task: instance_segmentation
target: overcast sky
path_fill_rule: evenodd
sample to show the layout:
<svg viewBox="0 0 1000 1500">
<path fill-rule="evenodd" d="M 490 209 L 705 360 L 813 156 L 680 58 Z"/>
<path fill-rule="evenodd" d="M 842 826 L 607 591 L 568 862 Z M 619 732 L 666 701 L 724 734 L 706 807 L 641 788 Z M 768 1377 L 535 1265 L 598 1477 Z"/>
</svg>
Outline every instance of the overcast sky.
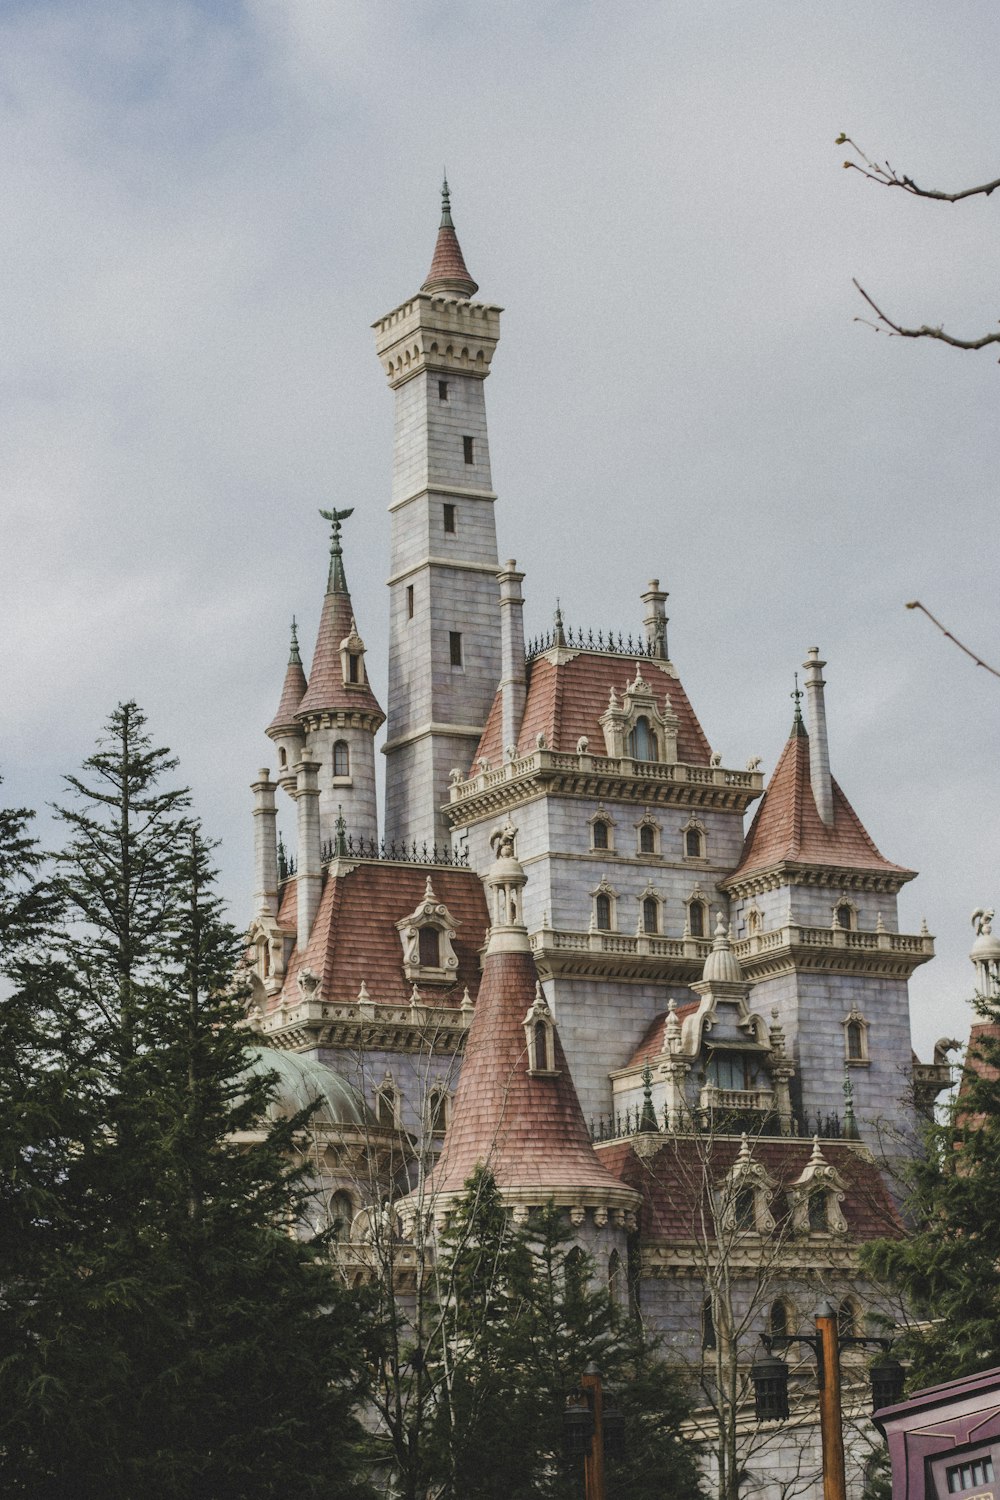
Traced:
<svg viewBox="0 0 1000 1500">
<path fill-rule="evenodd" d="M 252 868 L 249 780 L 271 752 L 262 731 L 277 703 L 293 611 L 311 650 L 324 585 L 328 539 L 318 506 L 356 506 L 345 532 L 347 573 L 384 702 L 391 402 L 368 325 L 418 288 L 430 262 L 445 162 L 459 236 L 482 296 L 507 308 L 487 392 L 500 550 L 525 568 L 528 631 L 547 625 L 557 592 L 569 622 L 636 629 L 645 580 L 657 573 L 670 591 L 670 652 L 713 747 L 738 768 L 756 754 L 771 771 L 790 727 L 792 675 L 813 643 L 826 658 L 832 770 L 886 857 L 922 872 L 900 898 L 903 931 L 928 918 L 940 955 L 912 981 L 916 1045 L 968 1030 L 970 910 L 1000 899 L 996 806 L 1000 686 L 903 605 L 917 597 L 990 661 L 998 662 L 997 357 L 878 336 L 859 323 L 855 275 L 896 315 L 973 336 L 996 325 L 998 198 L 941 206 L 877 188 L 841 168 L 840 130 L 931 187 L 963 187 L 1000 174 L 1000 9 L 993 0 L 675 1 L 280 0 L 198 4 L 169 0 L 9 0 L 0 13 L 0 455 L 7 610 L 0 650 L 6 712 L 0 757 L 9 800 L 43 806 L 87 753 L 114 702 L 135 696 L 159 741 L 173 746 L 221 854 L 224 888 L 240 921 L 249 917 Z"/>
</svg>

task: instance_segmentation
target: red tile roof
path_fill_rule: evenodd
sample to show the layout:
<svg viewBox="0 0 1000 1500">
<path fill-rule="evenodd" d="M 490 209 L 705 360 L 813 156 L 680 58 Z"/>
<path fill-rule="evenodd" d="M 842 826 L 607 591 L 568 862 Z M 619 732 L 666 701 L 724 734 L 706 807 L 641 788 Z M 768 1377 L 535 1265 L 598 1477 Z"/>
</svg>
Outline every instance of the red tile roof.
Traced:
<svg viewBox="0 0 1000 1500">
<path fill-rule="evenodd" d="M 893 871 L 905 879 L 913 878 L 915 873 L 884 859 L 836 782 L 832 781 L 834 818 L 832 826 L 825 824 L 819 815 L 812 792 L 809 769 L 809 739 L 801 729 L 788 739 L 745 840 L 740 860 L 729 881 L 784 862 L 840 866 L 851 869 Z"/>
<path fill-rule="evenodd" d="M 662 1135 L 660 1147 L 653 1156 L 640 1159 L 629 1141 L 616 1141 L 600 1148 L 600 1159 L 617 1177 L 641 1193 L 640 1233 L 645 1241 L 688 1242 L 698 1240 L 704 1192 L 724 1177 L 736 1160 L 741 1141 L 732 1137 L 714 1139 Z M 903 1235 L 902 1221 L 876 1164 L 846 1144 L 823 1141 L 820 1147 L 825 1160 L 838 1171 L 847 1188 L 841 1208 L 848 1227 L 848 1238 L 856 1242 Z M 799 1178 L 812 1153 L 812 1141 L 759 1138 L 751 1144 L 754 1160 L 764 1166 L 780 1191 Z"/>
<path fill-rule="evenodd" d="M 647 1029 L 639 1045 L 625 1066 L 625 1070 L 644 1068 L 647 1058 L 652 1060 L 665 1050 L 664 1030 L 669 1012 L 665 1012 L 654 1019 Z M 700 1002 L 696 1000 L 685 1004 L 678 1006 L 675 1013 L 679 1022 L 698 1009 Z"/>
<path fill-rule="evenodd" d="M 529 1076 L 523 1020 L 535 998 L 537 973 L 531 953 L 496 952 L 486 955 L 480 989 L 442 1154 L 429 1182 L 432 1192 L 459 1192 L 480 1161 L 490 1168 L 501 1188 L 527 1188 L 547 1194 L 577 1188 L 606 1194 L 622 1186 L 601 1164 L 593 1148 L 559 1038 L 555 1032 L 555 1077 Z"/>
<path fill-rule="evenodd" d="M 669 694 L 672 708 L 678 719 L 678 758 L 682 764 L 708 765 L 712 752 L 680 681 L 666 672 L 662 663 L 646 657 L 632 661 L 619 656 L 582 650 L 557 666 L 543 655 L 528 663 L 528 684 L 525 708 L 518 742 L 523 754 L 534 748 L 539 731 L 545 734 L 547 748 L 574 753 L 579 739 L 586 736 L 591 754 L 605 755 L 605 742 L 599 719 L 607 708 L 612 686 L 620 699 L 640 668 L 662 705 L 664 693 Z M 497 765 L 503 761 L 501 698 L 497 693 L 476 754 Z"/>
<path fill-rule="evenodd" d="M 428 874 L 438 900 L 446 905 L 457 926 L 453 946 L 459 962 L 454 983 L 421 985 L 421 999 L 427 1003 L 460 1004 L 466 985 L 474 999 L 480 980 L 480 954 L 489 920 L 482 883 L 474 871 L 362 861 L 344 874 L 327 877 L 305 954 L 296 949 L 290 960 L 283 990 L 286 999 L 297 999 L 296 975 L 303 966 L 320 978 L 320 996 L 327 1002 L 354 1003 L 364 982 L 373 1001 L 401 1005 L 409 1003 L 413 984 L 404 976 L 402 944 L 394 923 L 414 911 L 423 898 Z M 294 882 L 288 882 L 278 919 L 284 926 L 286 910 L 295 929 Z"/>
<path fill-rule="evenodd" d="M 337 590 L 327 592 L 324 599 L 316 645 L 311 665 L 307 690 L 299 706 L 299 714 L 337 710 L 352 711 L 378 715 L 384 721 L 384 715 L 367 680 L 358 684 L 345 683 L 340 652 L 340 644 L 351 632 L 353 613 L 349 592 Z"/>
<path fill-rule="evenodd" d="M 296 715 L 307 688 L 307 682 L 301 661 L 296 648 L 287 666 L 280 701 L 274 716 L 266 731 L 269 735 L 274 734 L 283 729 L 297 728 Z"/>
</svg>

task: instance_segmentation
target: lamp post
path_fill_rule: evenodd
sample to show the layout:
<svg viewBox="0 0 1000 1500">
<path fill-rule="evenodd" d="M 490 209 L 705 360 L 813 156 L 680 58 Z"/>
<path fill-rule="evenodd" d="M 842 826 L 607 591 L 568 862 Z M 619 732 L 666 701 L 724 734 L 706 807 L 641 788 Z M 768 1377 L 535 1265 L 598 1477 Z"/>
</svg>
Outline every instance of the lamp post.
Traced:
<svg viewBox="0 0 1000 1500">
<path fill-rule="evenodd" d="M 891 1341 L 885 1338 L 840 1336 L 836 1310 L 825 1300 L 816 1311 L 814 1335 L 763 1337 L 767 1355 L 753 1365 L 751 1373 L 754 1386 L 757 1421 L 787 1420 L 789 1415 L 788 1396 L 788 1365 L 771 1351 L 776 1347 L 785 1348 L 794 1343 L 806 1343 L 816 1355 L 819 1394 L 824 1500 L 846 1500 L 840 1360 L 840 1348 L 850 1346 L 879 1346 L 885 1357 L 871 1369 L 873 1412 L 898 1400 L 902 1392 L 903 1369 L 890 1353 Z"/>
<path fill-rule="evenodd" d="M 601 1373 L 595 1364 L 590 1363 L 581 1378 L 581 1389 L 570 1400 L 564 1413 L 564 1441 L 567 1454 L 584 1459 L 584 1500 L 606 1500 L 604 1459 L 606 1453 L 617 1457 L 624 1449 L 624 1426 L 622 1414 L 605 1401 Z"/>
</svg>

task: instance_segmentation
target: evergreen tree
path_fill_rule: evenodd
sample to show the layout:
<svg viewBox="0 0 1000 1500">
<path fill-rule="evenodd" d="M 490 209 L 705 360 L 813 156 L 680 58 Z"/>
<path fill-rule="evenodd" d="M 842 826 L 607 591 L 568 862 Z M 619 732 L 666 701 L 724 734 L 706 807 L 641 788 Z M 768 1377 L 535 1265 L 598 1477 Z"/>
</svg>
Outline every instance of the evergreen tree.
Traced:
<svg viewBox="0 0 1000 1500">
<path fill-rule="evenodd" d="M 990 1027 L 970 1050 L 957 1099 L 953 1101 L 946 1120 L 928 1126 L 925 1153 L 910 1165 L 907 1219 L 913 1227 L 902 1239 L 875 1241 L 865 1255 L 867 1269 L 898 1291 L 913 1321 L 896 1348 L 910 1363 L 907 1384 L 912 1389 L 949 1380 L 1000 1364 L 1000 1005 L 977 995 L 974 1005 Z"/>
<path fill-rule="evenodd" d="M 442 1324 L 443 1345 L 435 1357 L 451 1367 L 438 1407 L 438 1477 L 442 1496 L 483 1500 L 578 1500 L 582 1483 L 580 1463 L 563 1454 L 563 1413 L 585 1370 L 592 1362 L 601 1370 L 607 1392 L 625 1420 L 625 1455 L 607 1461 L 608 1493 L 642 1500 L 662 1497 L 665 1473 L 670 1475 L 670 1494 L 680 1500 L 700 1494 L 696 1446 L 681 1434 L 691 1407 L 678 1377 L 664 1364 L 634 1318 L 624 1319 L 608 1290 L 596 1282 L 593 1263 L 576 1245 L 564 1214 L 550 1205 L 515 1228 L 488 1171 L 478 1170 L 457 1207 L 441 1245 L 440 1284 L 451 1315 Z"/>
<path fill-rule="evenodd" d="M 324 1242 L 296 1236 L 308 1188 L 290 1161 L 310 1111 L 276 1123 L 266 1118 L 273 1080 L 250 1071 L 241 995 L 232 983 L 242 943 L 223 919 L 206 842 L 189 815 L 187 793 L 161 785 L 176 763 L 151 744 L 135 704 L 119 706 L 81 777 L 68 778 L 75 799 L 59 813 L 70 833 L 54 885 L 68 920 L 51 931 L 47 953 L 25 955 L 4 1011 L 17 1021 L 0 1032 L 0 1111 L 30 1121 L 4 1165 L 3 1199 L 19 1229 L 11 1251 L 0 1250 L 0 1486 L 5 1494 L 39 1497 L 257 1497 L 361 1493 L 356 1479 L 361 1433 L 355 1417 L 362 1312 L 323 1256 Z"/>
</svg>

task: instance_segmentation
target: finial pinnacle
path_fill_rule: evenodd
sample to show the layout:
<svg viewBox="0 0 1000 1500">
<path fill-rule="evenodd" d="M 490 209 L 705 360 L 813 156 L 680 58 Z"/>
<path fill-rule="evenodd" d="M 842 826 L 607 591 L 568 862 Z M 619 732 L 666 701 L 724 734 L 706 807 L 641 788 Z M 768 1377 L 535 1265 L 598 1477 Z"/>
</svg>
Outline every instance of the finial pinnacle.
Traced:
<svg viewBox="0 0 1000 1500">
<path fill-rule="evenodd" d="M 556 608 L 554 618 L 554 642 L 556 646 L 565 647 L 566 643 L 563 620 L 560 601 L 557 596 Z"/>
<path fill-rule="evenodd" d="M 795 687 L 793 691 L 790 695 L 795 704 L 793 723 L 793 734 L 804 733 L 804 724 L 801 712 L 801 702 L 803 694 L 798 685 L 798 674 L 797 670 L 794 674 Z"/>
<path fill-rule="evenodd" d="M 342 526 L 342 522 L 353 514 L 354 506 L 340 510 L 335 509 L 328 511 L 321 508 L 319 512 L 322 517 L 331 522 L 330 564 L 327 593 L 348 593 L 342 558 L 342 548 L 340 539 Z"/>
<path fill-rule="evenodd" d="M 445 169 L 443 176 L 443 180 L 441 193 L 442 201 L 442 208 L 441 227 L 454 227 L 451 217 L 450 206 L 450 192 Z"/>
<path fill-rule="evenodd" d="M 291 634 L 289 664 L 301 665 L 301 659 L 299 648 L 297 633 L 297 622 L 294 614 L 291 623 Z"/>
</svg>

